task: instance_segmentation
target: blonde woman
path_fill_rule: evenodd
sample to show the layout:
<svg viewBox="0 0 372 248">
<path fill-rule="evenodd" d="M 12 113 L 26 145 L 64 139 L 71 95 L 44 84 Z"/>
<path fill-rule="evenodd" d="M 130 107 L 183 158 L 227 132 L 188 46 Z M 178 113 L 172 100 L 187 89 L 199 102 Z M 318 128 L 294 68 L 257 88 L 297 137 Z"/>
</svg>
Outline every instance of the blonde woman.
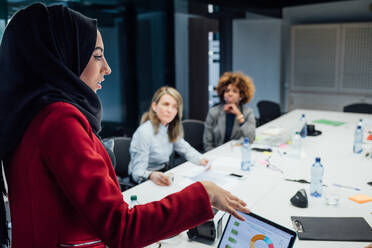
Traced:
<svg viewBox="0 0 372 248">
<path fill-rule="evenodd" d="M 163 173 L 167 168 L 170 156 L 174 150 L 193 163 L 205 166 L 209 162 L 205 158 L 185 141 L 182 137 L 182 123 L 181 125 L 183 103 L 181 95 L 177 90 L 171 87 L 162 87 L 154 93 L 151 105 L 148 112 L 143 115 L 140 126 L 136 131 L 133 136 L 130 148 L 131 159 L 129 167 L 129 173 L 134 181 L 138 183 L 148 179 L 159 185 L 165 186 L 170 184 L 170 180 L 168 176 Z"/>
<path fill-rule="evenodd" d="M 251 144 L 255 138 L 255 130 L 256 124 L 253 110 L 246 105 L 254 96 L 255 88 L 252 79 L 242 73 L 225 72 L 220 78 L 216 89 L 221 103 L 215 106 L 210 109 L 206 118 L 203 139 L 203 143 L 205 151 L 208 151 L 233 139 L 238 139 L 244 137 L 248 137 Z"/>
</svg>

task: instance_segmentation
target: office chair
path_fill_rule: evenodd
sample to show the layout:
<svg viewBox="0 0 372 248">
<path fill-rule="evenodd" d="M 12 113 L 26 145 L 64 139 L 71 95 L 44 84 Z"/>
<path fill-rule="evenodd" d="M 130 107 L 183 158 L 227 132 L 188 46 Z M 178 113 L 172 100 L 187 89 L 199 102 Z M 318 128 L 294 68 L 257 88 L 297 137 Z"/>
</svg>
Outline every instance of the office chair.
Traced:
<svg viewBox="0 0 372 248">
<path fill-rule="evenodd" d="M 264 101 L 259 101 L 257 104 L 257 109 L 258 107 L 260 117 L 259 120 L 259 125 L 262 125 L 275 119 L 281 116 L 280 104 L 270 101 L 268 101 L 262 100 Z"/>
<path fill-rule="evenodd" d="M 350 105 L 344 106 L 343 111 L 343 112 L 356 113 L 361 113 L 372 114 L 372 106 L 371 104 L 363 103 L 355 103 Z"/>
<path fill-rule="evenodd" d="M 124 191 L 136 185 L 132 182 L 129 175 L 128 176 L 128 171 L 130 159 L 130 154 L 129 149 L 131 141 L 131 137 L 115 137 L 114 140 L 114 152 L 116 159 L 116 165 L 115 170 L 121 190 Z"/>
<path fill-rule="evenodd" d="M 123 123 L 111 121 L 102 121 L 101 124 L 102 128 L 99 134 L 101 138 L 117 137 L 124 136 L 124 134 L 128 133 L 126 129 L 125 131 L 124 125 Z"/>
<path fill-rule="evenodd" d="M 204 152 L 203 145 L 204 122 L 199 120 L 187 119 L 188 120 L 183 120 L 182 123 L 184 131 L 184 139 L 193 147 L 198 151 L 202 153 Z"/>
<path fill-rule="evenodd" d="M 184 138 L 186 142 L 187 142 L 194 148 L 198 151 L 202 153 L 204 152 L 203 144 L 203 140 L 204 122 L 202 121 L 192 119 L 182 120 L 182 122 L 184 133 Z M 173 151 L 173 152 L 170 157 L 170 168 L 172 168 L 186 162 L 186 159 L 180 156 L 177 152 Z"/>
</svg>

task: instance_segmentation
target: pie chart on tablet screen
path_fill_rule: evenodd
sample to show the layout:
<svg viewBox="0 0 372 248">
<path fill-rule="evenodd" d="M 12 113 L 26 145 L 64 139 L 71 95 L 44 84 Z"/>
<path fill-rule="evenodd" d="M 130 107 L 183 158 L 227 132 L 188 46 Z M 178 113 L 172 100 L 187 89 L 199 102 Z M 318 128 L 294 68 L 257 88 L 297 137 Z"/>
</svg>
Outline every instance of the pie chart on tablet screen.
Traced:
<svg viewBox="0 0 372 248">
<path fill-rule="evenodd" d="M 255 244 L 257 243 L 255 242 L 261 241 L 265 242 L 268 248 L 274 248 L 273 242 L 270 239 L 270 238 L 265 235 L 261 234 L 256 234 L 258 235 L 253 236 L 250 241 L 250 248 L 256 248 Z"/>
</svg>

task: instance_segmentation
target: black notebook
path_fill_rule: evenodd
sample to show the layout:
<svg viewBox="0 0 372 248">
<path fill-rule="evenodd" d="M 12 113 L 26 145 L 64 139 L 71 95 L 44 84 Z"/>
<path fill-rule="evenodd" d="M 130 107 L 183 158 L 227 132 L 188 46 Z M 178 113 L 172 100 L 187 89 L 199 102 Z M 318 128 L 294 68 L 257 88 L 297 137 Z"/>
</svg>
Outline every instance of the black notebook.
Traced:
<svg viewBox="0 0 372 248">
<path fill-rule="evenodd" d="M 313 240 L 336 241 L 356 241 L 365 242 L 372 241 L 372 229 L 365 220 L 364 218 L 360 217 L 308 217 L 292 216 L 291 218 L 294 227 L 298 234 L 299 240 Z"/>
</svg>

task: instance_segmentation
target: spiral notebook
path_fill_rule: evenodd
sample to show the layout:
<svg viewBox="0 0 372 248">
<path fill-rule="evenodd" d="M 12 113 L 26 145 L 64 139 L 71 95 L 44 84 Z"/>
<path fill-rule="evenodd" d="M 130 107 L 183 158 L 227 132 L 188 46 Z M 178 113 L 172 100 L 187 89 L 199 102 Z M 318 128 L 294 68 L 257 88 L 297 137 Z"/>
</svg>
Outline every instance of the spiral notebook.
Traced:
<svg viewBox="0 0 372 248">
<path fill-rule="evenodd" d="M 367 242 L 372 241 L 372 229 L 365 220 L 364 218 L 360 217 L 310 217 L 292 216 L 291 218 L 294 227 L 298 234 L 299 240 L 313 240 L 336 241 L 354 241 Z"/>
</svg>

